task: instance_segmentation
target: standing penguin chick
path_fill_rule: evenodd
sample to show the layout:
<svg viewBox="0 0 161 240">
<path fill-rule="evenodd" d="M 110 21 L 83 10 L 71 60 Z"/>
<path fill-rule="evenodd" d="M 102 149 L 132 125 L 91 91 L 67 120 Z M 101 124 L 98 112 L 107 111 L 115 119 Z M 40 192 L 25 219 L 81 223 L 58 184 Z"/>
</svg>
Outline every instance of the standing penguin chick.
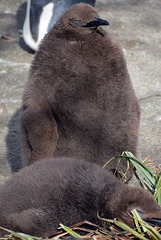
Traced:
<svg viewBox="0 0 161 240">
<path fill-rule="evenodd" d="M 40 237 L 46 237 L 56 232 L 60 223 L 69 226 L 81 221 L 87 220 L 102 226 L 106 223 L 98 218 L 97 211 L 102 218 L 120 218 L 132 227 L 133 221 L 129 214 L 131 210 L 135 208 L 139 210 L 142 218 L 161 218 L 161 209 L 151 194 L 145 190 L 140 188 L 130 187 L 124 184 L 116 178 L 110 172 L 103 169 L 96 164 L 76 159 L 62 158 L 60 159 L 50 159 L 37 162 L 29 166 L 24 168 L 17 173 L 2 186 L 0 190 L 0 226 L 11 229 L 15 231 L 22 232 Z M 2 236 L 5 233 L 0 230 Z"/>
<path fill-rule="evenodd" d="M 139 111 L 138 102 L 127 69 L 126 64 L 120 44 L 116 39 L 107 32 L 102 29 L 101 25 L 108 25 L 107 21 L 101 20 L 93 7 L 87 4 L 80 3 L 68 9 L 59 19 L 49 33 L 45 36 L 32 64 L 29 78 L 24 92 L 23 101 L 23 110 L 21 118 L 22 133 L 21 146 L 23 165 L 27 165 L 34 161 L 55 156 L 60 157 L 64 156 L 85 159 L 91 162 L 93 161 L 102 166 L 112 157 L 121 153 L 126 150 L 136 154 L 136 150 L 138 138 L 139 116 Z M 126 171 L 126 161 L 122 160 L 118 169 L 121 173 Z M 110 171 L 115 171 L 117 161 L 112 161 L 107 167 Z M 133 170 L 131 166 L 128 177 L 131 178 Z"/>
</svg>

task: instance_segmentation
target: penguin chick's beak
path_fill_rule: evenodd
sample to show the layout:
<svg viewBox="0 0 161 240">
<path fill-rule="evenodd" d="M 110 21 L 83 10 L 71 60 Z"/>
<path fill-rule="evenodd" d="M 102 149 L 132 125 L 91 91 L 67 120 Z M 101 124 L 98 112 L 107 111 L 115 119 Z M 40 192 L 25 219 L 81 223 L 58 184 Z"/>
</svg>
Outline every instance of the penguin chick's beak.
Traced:
<svg viewBox="0 0 161 240">
<path fill-rule="evenodd" d="M 85 25 L 84 25 L 81 27 L 88 28 L 97 28 L 98 26 L 105 25 L 109 25 L 109 22 L 105 20 L 98 18 L 96 18 L 96 20 L 90 22 Z"/>
<path fill-rule="evenodd" d="M 159 226 L 161 227 L 161 218 L 147 218 L 142 220 L 144 220 L 144 221 L 152 225 Z"/>
</svg>

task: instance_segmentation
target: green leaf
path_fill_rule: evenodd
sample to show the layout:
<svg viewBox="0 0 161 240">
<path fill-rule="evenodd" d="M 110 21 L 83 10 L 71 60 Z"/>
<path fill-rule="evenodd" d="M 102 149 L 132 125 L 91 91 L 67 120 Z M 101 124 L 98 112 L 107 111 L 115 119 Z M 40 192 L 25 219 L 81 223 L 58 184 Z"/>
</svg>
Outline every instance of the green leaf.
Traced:
<svg viewBox="0 0 161 240">
<path fill-rule="evenodd" d="M 141 181 L 141 180 L 135 170 L 134 174 L 138 181 L 141 187 L 144 188 L 144 186 L 142 182 Z"/>
<path fill-rule="evenodd" d="M 106 163 L 103 167 L 103 168 L 110 162 L 114 159 L 117 158 L 128 158 L 129 160 L 134 166 L 141 174 L 149 183 L 152 187 L 153 188 L 155 188 L 156 180 L 156 179 L 153 175 L 151 171 L 143 164 L 138 160 L 136 158 L 131 152 L 124 152 L 122 153 L 127 155 L 120 155 L 113 157 L 107 162 Z"/>
<path fill-rule="evenodd" d="M 154 177 L 151 171 L 142 163 L 130 152 L 125 152 L 123 153 L 127 155 L 123 156 L 124 157 L 126 157 L 132 160 L 137 163 L 146 170 L 147 170 L 152 177 Z"/>
<path fill-rule="evenodd" d="M 161 175 L 158 179 L 158 180 L 155 190 L 154 196 L 156 200 L 157 200 L 160 205 L 161 203 Z"/>
<path fill-rule="evenodd" d="M 143 230 L 143 232 L 147 232 L 147 228 L 146 228 L 144 223 L 137 211 L 138 210 L 134 209 L 131 211 L 134 217 L 134 221 L 138 231 L 141 233 L 142 233 L 140 226 L 140 224 Z"/>
<path fill-rule="evenodd" d="M 14 232 L 14 233 L 11 234 L 12 237 L 14 237 L 18 238 L 22 240 L 33 240 L 33 239 L 30 235 L 26 235 L 26 234 Z"/>
<path fill-rule="evenodd" d="M 119 156 L 115 156 L 113 157 L 106 162 L 103 167 L 103 168 L 113 160 L 116 158 L 120 157 Z"/>
<path fill-rule="evenodd" d="M 23 233 L 15 232 L 11 230 L 1 227 L 0 228 L 1 229 L 9 233 L 10 233 L 10 237 L 14 237 L 22 240 L 34 240 L 32 239 L 38 240 L 42 240 L 42 238 L 41 237 L 37 237 L 29 235 Z"/>
<path fill-rule="evenodd" d="M 83 237 L 72 230 L 68 227 L 62 224 L 60 224 L 61 227 L 72 236 L 77 238 L 81 238 Z"/>
<path fill-rule="evenodd" d="M 0 228 L 1 229 L 7 232 L 12 234 L 13 233 L 15 232 L 8 229 L 1 227 Z"/>
<path fill-rule="evenodd" d="M 150 184 L 153 189 L 155 189 L 156 182 L 156 178 L 155 178 L 150 170 L 143 164 L 138 160 L 137 160 L 133 154 L 129 152 L 125 152 L 126 156 L 130 158 L 129 159 L 136 169 L 139 171 L 143 178 L 145 178 L 146 181 Z"/>
<path fill-rule="evenodd" d="M 159 167 L 156 176 L 154 176 L 150 170 L 146 167 L 145 168 L 145 163 L 143 164 L 138 160 L 135 157 L 131 152 L 124 152 L 125 155 L 126 153 L 126 157 L 129 157 L 129 161 L 133 164 L 137 171 L 140 173 L 143 180 L 140 179 L 136 171 L 135 170 L 134 174 L 141 186 L 142 187 L 144 188 L 144 184 L 148 190 L 153 194 L 159 205 L 160 203 L 161 205 L 161 172 L 158 171 L 160 170 Z"/>
<path fill-rule="evenodd" d="M 145 180 L 143 181 L 147 189 L 154 195 L 155 191 L 155 188 L 153 188 L 147 184 L 147 182 Z"/>
<path fill-rule="evenodd" d="M 145 222 L 146 227 L 151 235 L 157 240 L 161 240 L 161 234 L 155 229 L 151 226 L 146 223 Z"/>
<path fill-rule="evenodd" d="M 142 240 L 149 240 L 143 236 L 139 233 L 137 232 L 133 229 L 124 223 L 119 221 L 115 219 L 113 220 L 114 224 L 115 224 L 119 227 L 127 231 L 132 234 L 136 237 Z"/>
</svg>

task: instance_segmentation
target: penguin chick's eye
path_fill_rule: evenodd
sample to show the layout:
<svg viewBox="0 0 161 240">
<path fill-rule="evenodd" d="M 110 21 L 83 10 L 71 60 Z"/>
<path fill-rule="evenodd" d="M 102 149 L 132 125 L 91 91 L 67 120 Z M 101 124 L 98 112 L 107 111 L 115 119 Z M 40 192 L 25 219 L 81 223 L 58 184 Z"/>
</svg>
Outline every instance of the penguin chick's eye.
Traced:
<svg viewBox="0 0 161 240">
<path fill-rule="evenodd" d="M 69 20 L 70 22 L 70 26 L 74 27 L 81 26 L 82 25 L 82 21 L 80 20 L 78 20 L 74 18 L 73 18 Z"/>
<path fill-rule="evenodd" d="M 134 206 L 130 208 L 129 211 L 130 212 L 134 210 L 135 209 L 136 209 L 140 217 L 143 219 L 145 215 L 144 211 L 139 207 L 138 206 Z"/>
</svg>

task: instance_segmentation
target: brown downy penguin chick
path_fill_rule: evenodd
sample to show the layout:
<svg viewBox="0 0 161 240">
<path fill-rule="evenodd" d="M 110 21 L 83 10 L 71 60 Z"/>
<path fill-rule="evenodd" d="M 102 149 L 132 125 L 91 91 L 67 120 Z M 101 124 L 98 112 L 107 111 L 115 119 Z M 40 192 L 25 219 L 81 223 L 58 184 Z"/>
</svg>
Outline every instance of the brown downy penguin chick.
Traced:
<svg viewBox="0 0 161 240">
<path fill-rule="evenodd" d="M 133 225 L 132 219 L 128 214 L 132 209 L 137 208 L 141 214 L 142 218 L 161 218 L 161 209 L 150 193 L 143 189 L 128 186 L 116 178 L 113 174 L 94 163 L 90 163 L 82 160 L 65 158 L 59 159 L 48 159 L 36 162 L 30 166 L 23 168 L 4 184 L 0 191 L 0 226 L 14 230 L 37 236 L 46 237 L 56 232 L 60 223 L 69 226 L 81 221 L 87 220 L 101 226 L 109 227 L 105 223 L 97 217 L 97 211 L 102 218 L 120 218 L 132 227 Z"/>
<path fill-rule="evenodd" d="M 22 131 L 21 148 L 22 152 L 23 166 L 27 165 L 34 161 L 46 158 L 59 157 L 71 157 L 85 159 L 90 162 L 95 162 L 102 166 L 112 157 L 120 154 L 126 150 L 136 154 L 136 150 L 138 138 L 139 116 L 139 111 L 138 102 L 128 72 L 120 43 L 100 26 L 109 24 L 106 20 L 101 20 L 93 7 L 87 4 L 80 3 L 68 9 L 59 19 L 50 32 L 46 35 L 39 48 L 31 67 L 30 74 L 24 93 L 23 100 L 23 110 L 21 119 Z M 118 170 L 124 172 L 126 171 L 127 162 L 122 159 Z M 117 161 L 113 161 L 106 167 L 113 172 L 117 164 Z M 132 166 L 128 177 L 132 177 Z"/>
</svg>

